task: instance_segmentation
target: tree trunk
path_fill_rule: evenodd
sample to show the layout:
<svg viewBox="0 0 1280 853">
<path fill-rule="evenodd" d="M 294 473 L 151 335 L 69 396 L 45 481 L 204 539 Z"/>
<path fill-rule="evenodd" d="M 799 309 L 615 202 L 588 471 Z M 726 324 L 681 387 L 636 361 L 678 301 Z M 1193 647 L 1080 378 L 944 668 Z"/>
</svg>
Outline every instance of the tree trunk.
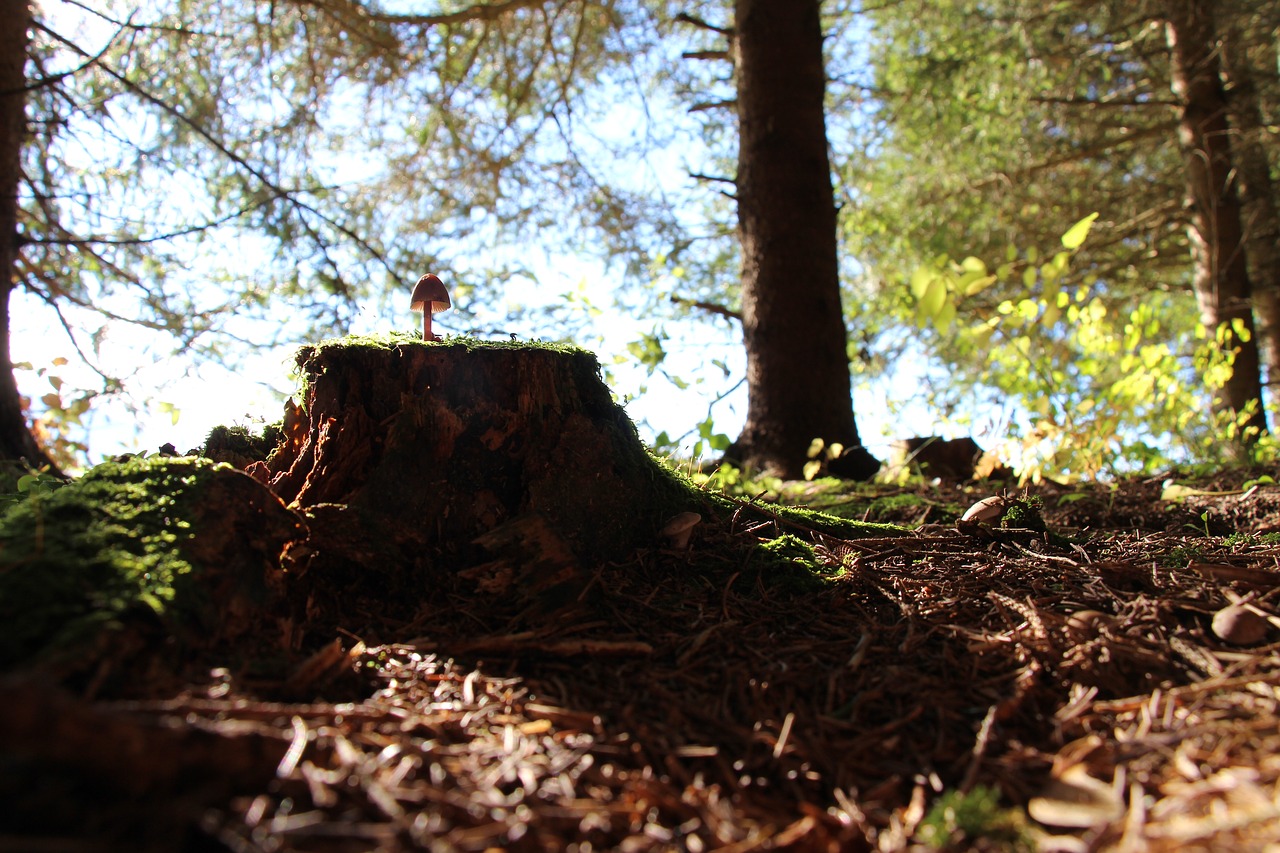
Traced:
<svg viewBox="0 0 1280 853">
<path fill-rule="evenodd" d="M 16 283 L 16 265 L 20 242 L 18 227 L 18 197 L 21 178 L 21 156 L 26 134 L 25 91 L 27 83 L 25 73 L 31 9 L 27 0 L 0 0 L 0 21 L 10 22 L 0 26 L 0 460 L 20 460 L 36 467 L 45 466 L 55 467 L 38 446 L 28 428 L 13 369 L 10 344 L 9 302 Z"/>
<path fill-rule="evenodd" d="M 1166 5 L 1168 38 L 1171 50 L 1172 89 L 1182 102 L 1179 133 L 1185 160 L 1186 190 L 1190 219 L 1188 230 L 1194 263 L 1193 282 L 1203 324 L 1212 332 L 1218 331 L 1221 348 L 1235 353 L 1230 372 L 1215 403 L 1218 410 L 1242 419 L 1235 443 L 1247 447 L 1267 428 L 1262 402 L 1259 351 L 1252 319 L 1252 291 L 1243 246 L 1241 208 L 1235 183 L 1226 97 L 1220 74 L 1212 0 L 1170 0 Z"/>
<path fill-rule="evenodd" d="M 1266 134 L 1252 62 L 1237 24 L 1233 22 L 1224 38 L 1222 61 L 1235 133 L 1233 145 L 1244 224 L 1244 249 L 1254 296 L 1254 311 L 1262 357 L 1266 367 L 1268 395 L 1273 411 L 1278 406 L 1277 393 L 1280 389 L 1280 213 L 1277 208 L 1268 154 L 1263 142 Z M 1275 50 L 1268 45 L 1268 57 L 1274 66 Z"/>
<path fill-rule="evenodd" d="M 818 0 L 735 0 L 737 100 L 740 126 L 737 195 L 742 263 L 742 320 L 747 361 L 748 412 L 743 432 L 725 456 L 751 468 L 790 478 L 800 477 L 813 438 L 844 445 L 847 454 L 829 465 L 831 473 L 864 480 L 880 466 L 861 445 L 853 415 L 847 344 L 839 287 L 836 222 L 824 117 L 825 76 Z"/>
</svg>

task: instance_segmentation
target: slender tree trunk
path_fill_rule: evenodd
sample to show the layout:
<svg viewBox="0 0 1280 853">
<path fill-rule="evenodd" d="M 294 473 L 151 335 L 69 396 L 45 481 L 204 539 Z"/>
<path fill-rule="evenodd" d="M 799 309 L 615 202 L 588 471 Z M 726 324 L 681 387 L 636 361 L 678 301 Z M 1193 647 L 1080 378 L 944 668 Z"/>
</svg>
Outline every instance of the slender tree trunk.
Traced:
<svg viewBox="0 0 1280 853">
<path fill-rule="evenodd" d="M 1273 412 L 1280 404 L 1276 396 L 1280 389 L 1280 215 L 1275 198 L 1276 186 L 1272 179 L 1268 154 L 1263 141 L 1266 133 L 1252 61 L 1237 22 L 1232 22 L 1223 39 L 1222 64 L 1224 76 L 1229 86 L 1228 96 L 1234 130 L 1233 145 L 1244 224 L 1244 248 L 1254 295 L 1254 311 L 1262 357 L 1266 367 L 1268 396 Z M 1275 61 L 1274 47 L 1268 46 L 1267 53 L 1273 68 Z"/>
<path fill-rule="evenodd" d="M 875 474 L 879 464 L 862 448 L 853 416 L 847 342 L 839 289 L 836 222 L 824 117 L 825 74 L 819 0 L 735 0 L 735 50 L 739 122 L 737 195 L 742 262 L 742 316 L 747 362 L 748 411 L 743 432 L 726 455 L 735 462 L 786 477 L 800 477 L 813 438 L 848 447 L 847 455 L 829 466 L 834 474 L 861 479 Z"/>
<path fill-rule="evenodd" d="M 53 465 L 39 448 L 28 429 L 13 369 L 10 345 L 9 301 L 16 283 L 16 265 L 20 242 L 18 227 L 18 195 L 21 177 L 21 154 L 26 134 L 26 82 L 25 71 L 31 10 L 28 0 L 0 0 L 0 65 L 0 459 L 22 460 L 34 466 Z"/>
<path fill-rule="evenodd" d="M 1227 101 L 1221 79 L 1217 49 L 1213 0 L 1169 0 L 1166 4 L 1168 38 L 1171 50 L 1172 88 L 1183 104 L 1179 132 L 1185 159 L 1187 199 L 1191 221 L 1188 230 L 1194 262 L 1193 281 L 1203 324 L 1219 333 L 1223 349 L 1236 351 L 1230 374 L 1219 393 L 1218 408 L 1235 416 L 1249 413 L 1236 440 L 1247 447 L 1267 428 L 1262 402 L 1259 351 L 1252 318 L 1252 291 L 1244 252 L 1241 208 L 1234 177 Z M 1237 325 L 1244 335 L 1232 330 Z"/>
</svg>

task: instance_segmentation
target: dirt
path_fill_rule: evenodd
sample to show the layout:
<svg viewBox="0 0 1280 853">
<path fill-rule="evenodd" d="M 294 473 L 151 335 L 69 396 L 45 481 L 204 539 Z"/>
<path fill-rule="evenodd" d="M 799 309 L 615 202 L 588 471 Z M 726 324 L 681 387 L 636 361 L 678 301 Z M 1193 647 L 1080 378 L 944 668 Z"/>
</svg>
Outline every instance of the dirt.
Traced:
<svg viewBox="0 0 1280 853">
<path fill-rule="evenodd" d="M 1034 488 L 1049 534 L 998 528 L 959 533 L 953 520 L 990 488 L 939 484 L 815 498 L 847 515 L 917 527 L 906 534 L 843 540 L 753 505 L 708 512 L 686 551 L 652 543 L 623 560 L 583 568 L 574 586 L 525 595 L 499 565 L 483 566 L 392 607 L 354 585 L 329 638 L 280 663 L 280 637 L 264 634 L 241 643 L 236 666 L 196 655 L 181 686 L 137 672 L 129 698 L 94 696 L 53 685 L 34 669 L 0 682 L 0 793 L 10 805 L 0 829 L 13 849 L 450 850 L 889 850 L 921 845 L 950 849 L 1257 849 L 1280 842 L 1277 630 L 1267 623 L 1261 641 L 1241 647 L 1215 637 L 1212 616 L 1233 601 L 1271 617 L 1279 571 L 1280 489 L 1251 473 L 1229 473 L 1194 485 L 1204 492 L 1168 502 L 1162 480 Z M 799 544 L 760 549 L 785 533 Z"/>
</svg>

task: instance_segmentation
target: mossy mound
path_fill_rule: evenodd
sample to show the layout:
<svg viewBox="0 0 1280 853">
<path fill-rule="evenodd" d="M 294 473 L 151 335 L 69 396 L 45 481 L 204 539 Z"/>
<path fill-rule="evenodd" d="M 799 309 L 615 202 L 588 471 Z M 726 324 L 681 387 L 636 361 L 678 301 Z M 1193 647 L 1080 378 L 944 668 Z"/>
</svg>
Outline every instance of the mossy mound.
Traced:
<svg viewBox="0 0 1280 853">
<path fill-rule="evenodd" d="M 53 676 L 63 680 L 109 669 L 148 650 L 187 664 L 212 661 L 204 652 L 234 642 L 273 672 L 343 631 L 393 639 L 404 626 L 438 624 L 470 599 L 482 602 L 467 624 L 488 632 L 551 621 L 567 607 L 590 607 L 600 567 L 634 565 L 638 554 L 678 552 L 661 530 L 673 516 L 690 510 L 703 516 L 697 537 L 750 567 L 743 576 L 765 589 L 800 592 L 820 588 L 834 567 L 820 565 L 812 548 L 795 535 L 758 550 L 759 531 L 845 538 L 900 532 L 798 509 L 758 507 L 702 492 L 655 461 L 601 379 L 594 355 L 571 348 L 453 341 L 427 344 L 401 336 L 306 346 L 297 357 L 305 383 L 301 405 L 288 404 L 282 423 L 260 438 L 241 430 L 215 430 L 223 449 L 242 454 L 246 472 L 198 458 L 137 458 L 101 465 L 73 483 L 34 490 L 0 515 L 0 615 L 11 627 L 0 644 L 0 670 L 53 663 Z M 689 558 L 680 571 L 700 571 L 698 558 Z"/>
<path fill-rule="evenodd" d="M 192 458 L 136 458 L 97 466 L 77 480 L 13 504 L 0 518 L 0 617 L 7 629 L 0 638 L 0 670 L 31 664 L 53 665 L 59 674 L 86 671 L 126 645 L 145 645 L 147 635 L 178 638 L 189 645 L 205 645 L 235 638 L 252 629 L 281 591 L 280 555 L 288 543 L 302 539 L 306 532 L 302 519 L 248 477 L 230 467 Z"/>
</svg>

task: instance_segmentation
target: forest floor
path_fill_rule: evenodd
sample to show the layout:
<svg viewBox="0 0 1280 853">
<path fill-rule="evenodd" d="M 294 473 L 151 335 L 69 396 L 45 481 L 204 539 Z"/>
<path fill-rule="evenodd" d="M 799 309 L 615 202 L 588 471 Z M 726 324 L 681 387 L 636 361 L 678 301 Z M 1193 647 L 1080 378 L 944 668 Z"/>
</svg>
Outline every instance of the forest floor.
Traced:
<svg viewBox="0 0 1280 853">
<path fill-rule="evenodd" d="M 1050 535 L 956 530 L 955 518 L 992 487 L 925 484 L 852 493 L 810 490 L 810 501 L 845 516 L 910 526 L 908 535 L 838 541 L 791 523 L 745 525 L 736 515 L 703 519 L 688 550 L 646 549 L 627 562 L 596 567 L 587 592 L 532 619 L 475 596 L 427 592 L 418 618 L 390 620 L 371 608 L 362 624 L 336 626 L 332 643 L 281 685 L 218 667 L 179 686 L 163 679 L 129 697 L 91 701 L 28 681 L 0 681 L 0 725 L 42 746 L 0 761 L 5 811 L 0 850 L 212 850 L 257 851 L 460 850 L 767 850 L 1028 849 L 1256 850 L 1280 844 L 1280 634 L 1280 487 L 1225 473 L 1175 502 L 1159 481 L 1035 488 Z M 810 544 L 828 579 L 817 586 L 772 584 L 733 543 L 783 532 Z M 1214 633 L 1213 616 L 1232 603 L 1258 616 L 1256 636 L 1231 644 Z"/>
</svg>

